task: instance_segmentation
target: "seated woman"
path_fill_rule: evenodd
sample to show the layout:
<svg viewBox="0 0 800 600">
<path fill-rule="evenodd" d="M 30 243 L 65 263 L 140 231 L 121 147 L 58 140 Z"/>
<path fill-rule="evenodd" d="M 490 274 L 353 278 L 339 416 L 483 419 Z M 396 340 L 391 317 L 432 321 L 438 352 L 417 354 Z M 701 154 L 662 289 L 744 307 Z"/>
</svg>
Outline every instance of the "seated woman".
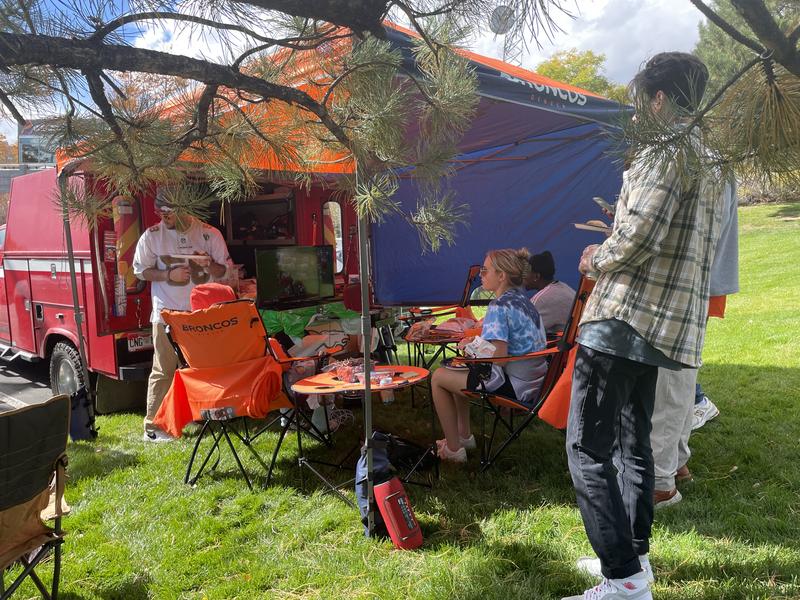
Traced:
<svg viewBox="0 0 800 600">
<path fill-rule="evenodd" d="M 483 324 L 482 337 L 495 346 L 494 356 L 517 356 L 544 349 L 546 345 L 545 332 L 538 312 L 528 299 L 521 287 L 530 268 L 528 249 L 505 249 L 489 251 L 481 270 L 482 288 L 495 293 L 496 299 L 489 304 Z M 446 439 L 437 441 L 439 456 L 443 460 L 466 462 L 466 449 L 475 448 L 476 444 L 470 426 L 468 398 L 461 393 L 462 389 L 479 390 L 479 382 L 473 372 L 440 368 L 432 375 L 432 389 L 435 408 Z M 542 358 L 509 362 L 502 366 L 494 365 L 486 389 L 524 403 L 535 402 L 546 370 L 546 363 Z M 466 338 L 460 343 L 461 347 L 470 342 L 472 338 Z"/>
</svg>

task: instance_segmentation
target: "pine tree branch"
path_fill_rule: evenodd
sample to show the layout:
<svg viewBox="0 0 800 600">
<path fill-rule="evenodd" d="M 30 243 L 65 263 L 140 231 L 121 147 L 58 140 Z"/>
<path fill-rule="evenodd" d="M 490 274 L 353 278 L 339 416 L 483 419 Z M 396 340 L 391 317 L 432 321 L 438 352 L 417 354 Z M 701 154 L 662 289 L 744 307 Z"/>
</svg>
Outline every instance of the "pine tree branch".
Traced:
<svg viewBox="0 0 800 600">
<path fill-rule="evenodd" d="M 745 20 L 761 42 L 765 46 L 767 51 L 772 53 L 772 59 L 783 66 L 794 75 L 800 77 L 800 53 L 780 29 L 764 3 L 760 0 L 731 0 L 731 3 L 737 11 Z"/>
<path fill-rule="evenodd" d="M 17 123 L 24 127 L 27 121 L 21 114 L 11 100 L 4 91 L 0 88 L 0 102 L 4 105 L 14 118 Z"/>
<path fill-rule="evenodd" d="M 712 22 L 719 27 L 732 38 L 760 55 L 764 53 L 765 49 L 756 41 L 746 36 L 740 32 L 734 27 L 722 18 L 701 0 L 689 0 L 692 4 Z"/>
<path fill-rule="evenodd" d="M 17 34 L 0 31 L 0 47 L 5 47 L 0 59 L 0 67 L 7 67 L 27 65 L 47 65 L 57 68 L 69 68 L 88 71 L 114 70 L 142 72 L 190 79 L 210 85 L 216 85 L 244 91 L 267 98 L 273 98 L 301 108 L 315 115 L 343 146 L 350 148 L 350 139 L 322 105 L 301 90 L 276 84 L 241 73 L 227 66 L 200 59 L 122 45 L 96 44 L 85 41 L 40 35 Z"/>
<path fill-rule="evenodd" d="M 386 37 L 382 22 L 393 2 L 389 0 L 318 0 L 231 0 L 235 4 L 240 4 L 250 7 L 257 7 L 265 10 L 282 12 L 286 14 L 318 21 L 324 21 L 351 29 L 355 32 L 361 34 L 368 32 L 382 40 Z"/>
<path fill-rule="evenodd" d="M 84 70 L 83 73 L 87 81 L 90 94 L 94 102 L 100 110 L 103 118 L 113 133 L 125 153 L 129 163 L 127 166 L 136 174 L 138 174 L 138 167 L 124 134 L 118 122 L 111 105 L 106 97 L 101 77 L 97 71 Z"/>
</svg>

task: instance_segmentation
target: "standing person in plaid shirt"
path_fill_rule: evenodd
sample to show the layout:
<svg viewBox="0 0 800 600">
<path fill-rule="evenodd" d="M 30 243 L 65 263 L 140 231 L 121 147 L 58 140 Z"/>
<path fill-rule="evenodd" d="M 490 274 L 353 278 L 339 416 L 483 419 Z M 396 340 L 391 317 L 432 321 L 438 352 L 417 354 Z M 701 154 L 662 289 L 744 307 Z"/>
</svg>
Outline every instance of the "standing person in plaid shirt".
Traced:
<svg viewBox="0 0 800 600">
<path fill-rule="evenodd" d="M 645 153 L 634 157 L 619 196 L 612 232 L 603 244 L 585 248 L 578 268 L 598 281 L 582 315 L 567 432 L 567 450 L 569 466 L 587 535 L 599 559 L 580 559 L 579 568 L 594 573 L 598 565 L 603 581 L 574 600 L 653 600 L 648 584 L 653 579 L 648 557 L 653 510 L 654 467 L 650 435 L 658 368 L 699 367 L 708 305 L 710 264 L 720 231 L 719 177 L 681 173 L 678 156 L 657 165 Z M 704 92 L 709 73 L 703 63 L 694 56 L 683 53 L 662 53 L 653 57 L 631 83 L 635 95 L 650 117 L 671 123 L 676 129 L 685 125 L 679 115 L 692 111 Z"/>
</svg>

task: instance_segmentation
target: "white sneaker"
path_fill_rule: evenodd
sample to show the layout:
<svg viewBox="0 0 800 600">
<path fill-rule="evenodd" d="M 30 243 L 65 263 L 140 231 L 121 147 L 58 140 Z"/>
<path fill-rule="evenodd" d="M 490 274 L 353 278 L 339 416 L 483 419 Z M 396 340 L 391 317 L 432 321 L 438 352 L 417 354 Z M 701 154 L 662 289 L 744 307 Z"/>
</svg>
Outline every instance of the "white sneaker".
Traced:
<svg viewBox="0 0 800 600">
<path fill-rule="evenodd" d="M 462 447 L 467 450 L 472 450 L 476 448 L 476 441 L 474 435 L 471 434 L 468 438 L 459 438 Z"/>
<path fill-rule="evenodd" d="M 441 460 L 459 463 L 467 463 L 467 456 L 465 448 L 463 446 L 456 451 L 451 451 L 447 445 L 446 440 L 442 439 L 443 440 L 437 440 L 437 452 L 438 456 Z"/>
<path fill-rule="evenodd" d="M 633 576 L 623 579 L 605 579 L 598 585 L 593 588 L 587 590 L 581 595 L 573 596 L 562 598 L 562 600 L 652 600 L 652 595 L 644 571 Z"/>
<path fill-rule="evenodd" d="M 600 579 L 604 577 L 602 573 L 600 559 L 596 557 L 582 557 L 577 560 L 576 564 L 577 570 L 593 577 Z M 640 563 L 649 583 L 653 583 L 655 580 L 651 564 L 649 560 L 649 556 L 647 554 L 638 556 Z"/>
<path fill-rule="evenodd" d="M 143 441 L 148 442 L 157 443 L 170 442 L 176 439 L 162 430 L 155 430 L 150 432 L 146 431 L 143 434 Z"/>
<path fill-rule="evenodd" d="M 713 404 L 708 397 L 704 395 L 702 400 L 694 406 L 692 430 L 695 430 L 700 428 L 709 421 L 717 417 L 720 413 L 719 409 Z"/>
</svg>

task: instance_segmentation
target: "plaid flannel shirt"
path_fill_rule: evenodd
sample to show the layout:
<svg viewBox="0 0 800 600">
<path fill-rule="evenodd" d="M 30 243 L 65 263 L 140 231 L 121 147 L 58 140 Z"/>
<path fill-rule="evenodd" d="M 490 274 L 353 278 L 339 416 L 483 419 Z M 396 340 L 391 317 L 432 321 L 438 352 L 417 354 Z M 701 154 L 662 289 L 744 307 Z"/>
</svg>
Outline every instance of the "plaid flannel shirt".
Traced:
<svg viewBox="0 0 800 600">
<path fill-rule="evenodd" d="M 618 202 L 612 232 L 592 257 L 592 267 L 597 273 L 597 283 L 586 305 L 581 323 L 615 318 L 627 323 L 649 343 L 673 360 L 692 367 L 700 367 L 708 307 L 710 269 L 719 235 L 722 215 L 719 177 L 680 178 L 675 161 L 664 168 L 646 168 L 640 160 L 634 163 L 624 179 Z"/>
</svg>

